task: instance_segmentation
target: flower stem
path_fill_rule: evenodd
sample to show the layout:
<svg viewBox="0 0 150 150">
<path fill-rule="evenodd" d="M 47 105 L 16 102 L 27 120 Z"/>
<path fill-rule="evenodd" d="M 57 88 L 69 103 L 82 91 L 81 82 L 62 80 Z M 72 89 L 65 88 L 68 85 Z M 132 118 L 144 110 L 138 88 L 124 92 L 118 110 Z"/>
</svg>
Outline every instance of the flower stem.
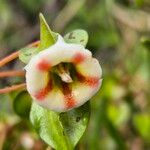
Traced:
<svg viewBox="0 0 150 150">
<path fill-rule="evenodd" d="M 2 94 L 9 93 L 9 92 L 21 89 L 25 89 L 26 88 L 26 84 L 25 83 L 21 83 L 23 84 L 14 85 L 10 87 L 6 87 L 2 89 L 0 89 L 0 94 Z"/>
<path fill-rule="evenodd" d="M 0 78 L 14 76 L 23 76 L 24 78 L 25 74 L 25 71 L 19 70 L 17 71 L 8 71 L 0 72 Z"/>
</svg>

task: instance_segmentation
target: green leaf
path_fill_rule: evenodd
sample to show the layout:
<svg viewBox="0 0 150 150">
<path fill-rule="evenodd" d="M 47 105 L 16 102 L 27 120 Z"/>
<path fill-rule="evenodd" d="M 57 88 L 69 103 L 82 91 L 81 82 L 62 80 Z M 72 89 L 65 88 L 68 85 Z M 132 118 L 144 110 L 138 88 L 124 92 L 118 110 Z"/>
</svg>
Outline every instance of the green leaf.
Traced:
<svg viewBox="0 0 150 150">
<path fill-rule="evenodd" d="M 32 57 L 38 53 L 38 48 L 36 47 L 27 47 L 23 48 L 20 50 L 19 59 L 26 64 L 29 62 Z"/>
<path fill-rule="evenodd" d="M 60 121 L 61 121 L 64 128 L 65 134 L 66 132 L 71 142 L 74 146 L 76 145 L 83 134 L 88 124 L 89 119 L 90 115 L 90 106 L 88 101 L 87 103 L 80 107 L 67 112 L 63 113 L 60 114 Z"/>
<path fill-rule="evenodd" d="M 144 0 L 135 0 L 134 2 L 136 6 L 140 7 L 144 4 Z"/>
<path fill-rule="evenodd" d="M 86 31 L 81 29 L 76 29 L 78 30 L 75 30 L 66 34 L 64 37 L 65 41 L 68 43 L 73 43 L 80 44 L 84 46 L 86 46 L 86 45 L 88 41 L 88 35 Z"/>
<path fill-rule="evenodd" d="M 58 150 L 72 150 L 76 145 L 83 134 L 87 126 L 89 119 L 90 114 L 90 110 L 89 103 L 87 103 L 80 107 L 67 112 L 61 113 L 60 114 L 56 112 L 45 109 L 37 104 L 33 102 L 30 115 L 30 119 L 33 125 L 39 134 L 42 139 L 48 144 L 52 146 L 54 148 Z"/>
<path fill-rule="evenodd" d="M 16 113 L 17 114 L 21 117 L 25 118 L 29 118 L 29 114 L 31 106 L 32 99 L 28 93 L 27 91 L 23 91 L 19 93 L 16 97 L 13 102 L 13 106 L 14 110 Z"/>
<path fill-rule="evenodd" d="M 120 128 L 118 127 L 122 127 L 125 123 L 126 124 L 129 119 L 130 115 L 130 112 L 128 104 L 124 102 L 122 102 L 118 104 L 110 103 L 109 104 L 106 111 L 107 111 L 107 114 L 109 119 L 113 124 L 114 126 Z"/>
<path fill-rule="evenodd" d="M 54 44 L 57 39 L 58 33 L 52 32 L 49 27 L 43 15 L 41 14 L 39 15 L 40 19 L 40 43 L 39 47 L 34 47 L 28 46 L 24 48 L 23 48 L 20 50 L 19 59 L 23 62 L 27 64 L 34 55 L 38 54 L 38 52 L 45 49 L 50 46 Z"/>
<path fill-rule="evenodd" d="M 143 36 L 141 39 L 142 44 L 149 50 L 150 50 L 150 35 L 149 37 L 147 36 Z"/>
<path fill-rule="evenodd" d="M 44 17 L 40 12 L 39 19 L 40 17 L 40 45 L 39 49 L 40 51 L 47 48 L 55 43 L 55 39 L 53 35 L 54 34 L 51 30 Z"/>
<path fill-rule="evenodd" d="M 142 113 L 144 114 L 138 114 L 134 115 L 133 122 L 134 126 L 139 133 L 144 139 L 149 141 L 150 137 L 150 115 L 146 113 Z"/>
</svg>

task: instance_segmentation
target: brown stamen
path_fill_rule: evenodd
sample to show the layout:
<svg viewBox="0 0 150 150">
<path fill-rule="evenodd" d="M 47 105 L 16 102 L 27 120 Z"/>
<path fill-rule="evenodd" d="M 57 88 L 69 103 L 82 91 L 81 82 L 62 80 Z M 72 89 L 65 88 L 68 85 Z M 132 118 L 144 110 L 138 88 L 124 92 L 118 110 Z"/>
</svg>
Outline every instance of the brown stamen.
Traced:
<svg viewBox="0 0 150 150">
<path fill-rule="evenodd" d="M 57 72 L 60 77 L 61 77 L 62 81 L 67 82 L 65 83 L 69 83 L 73 82 L 73 81 L 70 75 L 68 68 L 64 68 L 63 64 L 59 64 L 58 67 Z"/>
</svg>

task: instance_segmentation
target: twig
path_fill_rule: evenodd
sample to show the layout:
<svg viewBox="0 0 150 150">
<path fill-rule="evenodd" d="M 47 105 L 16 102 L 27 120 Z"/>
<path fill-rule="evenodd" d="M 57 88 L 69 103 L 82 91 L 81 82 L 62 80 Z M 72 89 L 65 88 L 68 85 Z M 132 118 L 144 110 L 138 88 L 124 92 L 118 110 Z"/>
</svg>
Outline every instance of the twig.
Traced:
<svg viewBox="0 0 150 150">
<path fill-rule="evenodd" d="M 14 76 L 25 76 L 25 71 L 19 70 L 17 71 L 8 71 L 0 72 L 0 78 Z"/>
<path fill-rule="evenodd" d="M 39 40 L 37 41 L 36 41 L 28 45 L 30 47 L 35 47 L 39 46 L 40 42 Z"/>
<path fill-rule="evenodd" d="M 6 136 L 6 125 L 5 124 L 1 122 L 0 125 L 0 140 L 1 138 L 0 143 L 0 150 L 2 150 L 3 146 Z"/>
<path fill-rule="evenodd" d="M 0 89 L 0 94 L 2 94 L 9 93 L 9 92 L 21 89 L 25 89 L 26 88 L 26 84 L 25 83 L 21 83 L 23 84 L 14 85 L 10 87 L 5 87 L 7 88 Z"/>
<path fill-rule="evenodd" d="M 4 66 L 6 64 L 15 59 L 19 56 L 19 52 L 21 51 L 17 51 L 13 53 L 6 57 L 1 60 L 0 61 L 0 67 Z M 40 41 L 35 41 L 37 42 L 34 42 L 28 45 L 30 47 L 37 47 L 39 45 Z"/>
<path fill-rule="evenodd" d="M 13 85 L 9 87 L 7 87 L 0 89 L 0 94 L 8 93 L 12 91 L 14 91 L 20 89 L 24 89 L 26 88 L 26 84 L 25 83 L 21 83 L 23 84 Z M 0 78 L 14 76 L 25 76 L 25 72 L 20 70 L 18 71 L 8 71 L 0 72 Z M 1 60 L 0 61 L 0 67 L 4 66 L 6 64 L 11 61 L 15 59 L 19 56 L 19 52 L 21 51 L 16 51 L 18 52 L 15 52 L 6 57 Z M 41 41 L 38 41 L 34 42 L 28 45 L 28 47 L 35 47 L 39 46 L 40 42 Z"/>
<path fill-rule="evenodd" d="M 12 91 L 14 91 L 20 89 L 24 89 L 26 88 L 26 84 L 24 83 L 16 85 L 14 85 L 10 86 L 12 87 L 7 87 L 0 89 L 0 94 L 8 93 Z M 25 72 L 23 71 L 3 71 L 5 72 L 0 72 L 0 78 L 4 77 L 15 76 L 25 76 Z M 21 51 L 16 51 L 18 52 L 15 52 L 6 57 L 1 60 L 0 61 L 0 67 L 4 66 L 6 64 L 11 61 L 15 59 L 19 56 L 19 52 Z M 40 41 L 35 41 L 37 42 L 34 42 L 28 45 L 30 47 L 37 47 L 39 45 Z"/>
<path fill-rule="evenodd" d="M 16 52 L 15 52 L 6 57 L 1 60 L 0 61 L 0 67 L 4 66 L 4 65 L 13 60 L 19 56 L 19 51 L 18 51 Z"/>
</svg>

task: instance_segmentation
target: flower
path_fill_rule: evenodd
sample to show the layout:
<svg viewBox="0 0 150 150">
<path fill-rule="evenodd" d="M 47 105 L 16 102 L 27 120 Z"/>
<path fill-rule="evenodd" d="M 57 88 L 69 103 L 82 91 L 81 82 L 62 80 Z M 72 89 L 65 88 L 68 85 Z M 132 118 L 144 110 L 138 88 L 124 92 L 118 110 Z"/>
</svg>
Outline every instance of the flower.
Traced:
<svg viewBox="0 0 150 150">
<path fill-rule="evenodd" d="M 59 112 L 64 112 L 82 105 L 87 101 L 97 92 L 101 85 L 102 81 L 101 77 L 102 75 L 102 71 L 99 62 L 94 58 L 92 56 L 91 52 L 83 47 L 82 45 L 76 44 L 70 44 L 66 43 L 60 35 L 59 35 L 56 43 L 48 48 L 40 52 L 36 55 L 32 57 L 30 61 L 25 68 L 26 72 L 26 77 L 27 89 L 34 101 L 45 108 Z"/>
</svg>

